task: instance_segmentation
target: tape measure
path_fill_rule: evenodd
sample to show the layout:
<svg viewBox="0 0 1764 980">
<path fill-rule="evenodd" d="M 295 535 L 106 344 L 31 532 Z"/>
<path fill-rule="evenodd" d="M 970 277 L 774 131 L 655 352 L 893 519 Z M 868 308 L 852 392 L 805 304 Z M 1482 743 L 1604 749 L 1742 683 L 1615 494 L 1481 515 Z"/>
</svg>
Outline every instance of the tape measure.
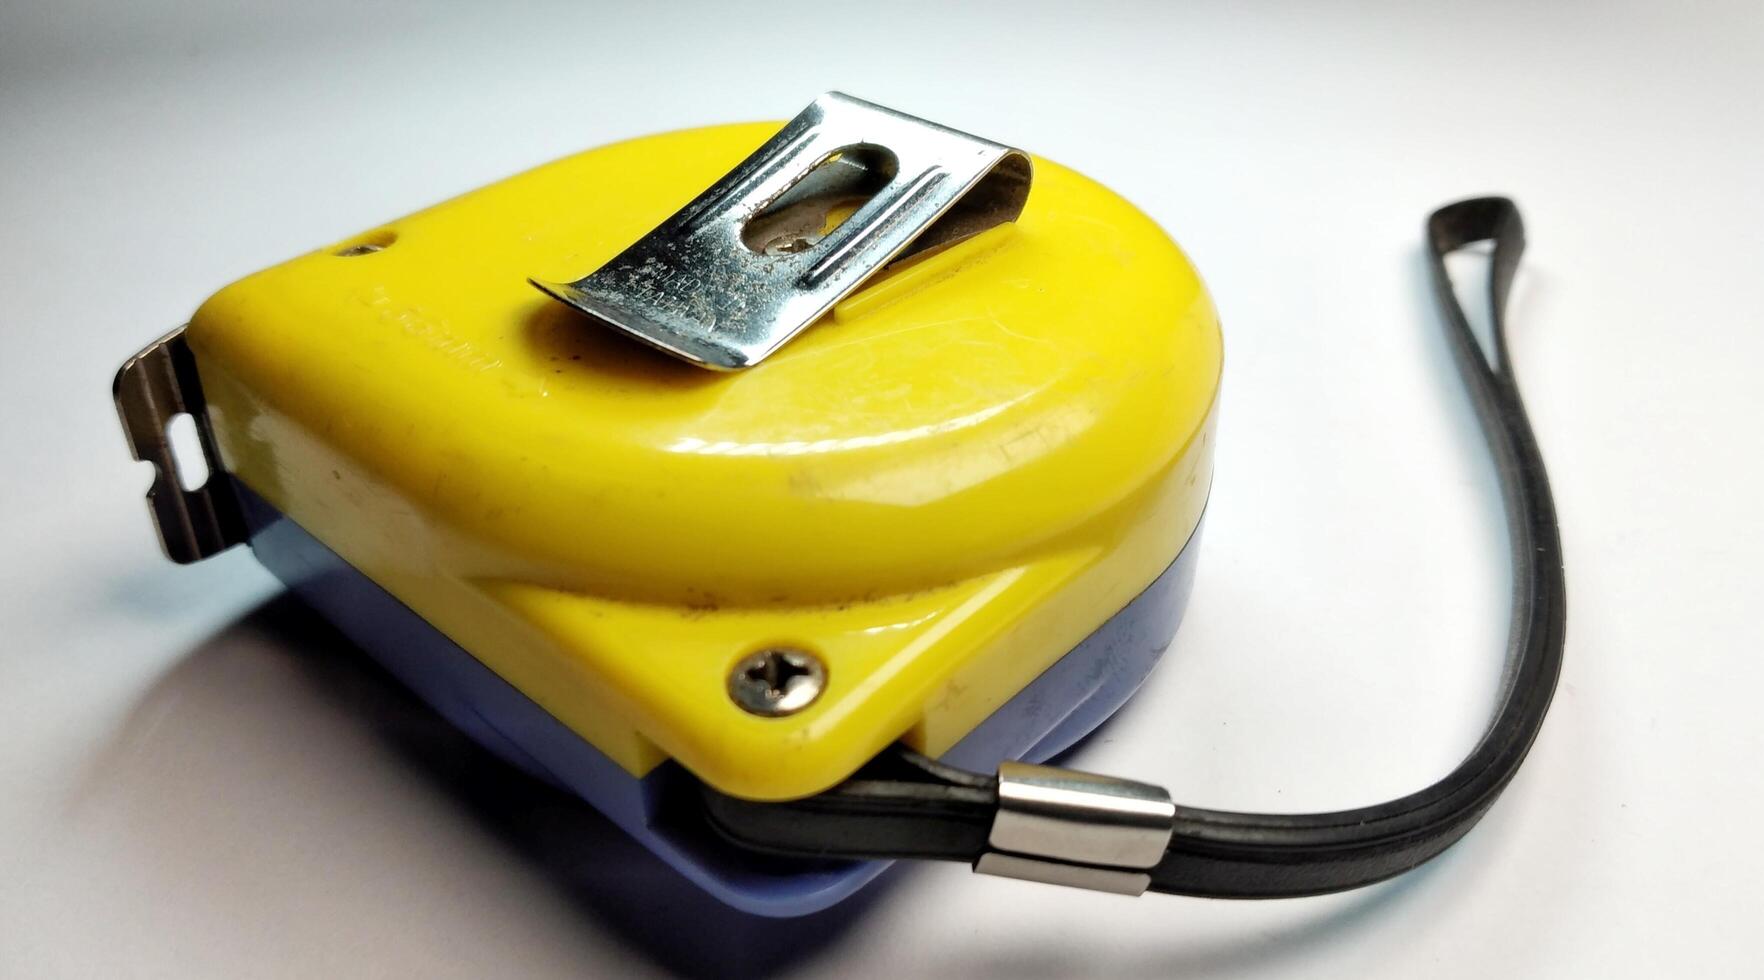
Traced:
<svg viewBox="0 0 1764 980">
<path fill-rule="evenodd" d="M 1519 587 L 1511 685 L 1489 737 L 1447 781 L 1386 807 L 1309 817 L 1218 813 L 1179 807 L 1157 786 L 1035 765 L 1077 742 L 1132 695 L 1170 641 L 1187 600 L 1209 486 L 1222 345 L 1215 311 L 1192 265 L 1151 219 L 1090 178 L 1021 151 L 834 92 L 786 123 L 716 126 L 637 139 L 565 158 L 312 252 L 229 285 L 119 371 L 115 395 L 133 451 L 157 469 L 149 502 L 169 557 L 189 563 L 239 544 L 448 719 L 506 760 L 587 800 L 682 873 L 730 905 L 767 916 L 802 915 L 838 902 L 900 857 L 965 860 L 985 872 L 1115 891 L 1244 895 L 1302 894 L 1364 884 L 1418 863 L 1466 831 L 1510 776 L 1540 724 L 1561 658 L 1563 601 L 1559 545 L 1543 469 L 1500 345 L 1485 359 L 1458 310 L 1440 256 L 1471 241 L 1493 239 L 1497 312 L 1523 247 L 1516 209 L 1500 198 L 1459 203 L 1432 218 L 1429 239 L 1449 329 L 1506 487 Z M 184 413 L 195 417 L 211 479 L 182 489 L 165 428 Z"/>
</svg>

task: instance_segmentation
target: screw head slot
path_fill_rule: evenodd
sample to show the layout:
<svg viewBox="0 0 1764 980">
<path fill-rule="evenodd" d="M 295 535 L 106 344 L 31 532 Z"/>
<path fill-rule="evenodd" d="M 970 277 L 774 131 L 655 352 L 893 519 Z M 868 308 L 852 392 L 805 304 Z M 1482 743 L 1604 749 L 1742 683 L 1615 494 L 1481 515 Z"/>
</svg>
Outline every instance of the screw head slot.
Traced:
<svg viewBox="0 0 1764 980">
<path fill-rule="evenodd" d="M 821 661 L 811 653 L 798 649 L 776 647 L 758 651 L 736 664 L 728 679 L 728 693 L 737 706 L 752 714 L 767 717 L 785 716 L 806 708 L 818 698 L 825 686 L 826 670 Z"/>
</svg>

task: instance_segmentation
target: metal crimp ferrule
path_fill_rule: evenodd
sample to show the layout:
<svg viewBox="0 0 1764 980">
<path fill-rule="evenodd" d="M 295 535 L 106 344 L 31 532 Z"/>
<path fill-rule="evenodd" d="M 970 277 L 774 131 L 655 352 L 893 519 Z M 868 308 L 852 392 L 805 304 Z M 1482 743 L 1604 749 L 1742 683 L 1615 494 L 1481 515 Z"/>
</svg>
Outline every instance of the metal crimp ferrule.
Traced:
<svg viewBox="0 0 1764 980">
<path fill-rule="evenodd" d="M 1149 870 L 1161 861 L 1173 832 L 1175 808 L 1167 791 L 1154 785 L 1059 768 L 1006 761 L 998 768 L 998 808 L 988 839 L 990 849 L 973 866 L 980 873 L 1131 895 L 1142 894 L 1150 884 Z"/>
</svg>

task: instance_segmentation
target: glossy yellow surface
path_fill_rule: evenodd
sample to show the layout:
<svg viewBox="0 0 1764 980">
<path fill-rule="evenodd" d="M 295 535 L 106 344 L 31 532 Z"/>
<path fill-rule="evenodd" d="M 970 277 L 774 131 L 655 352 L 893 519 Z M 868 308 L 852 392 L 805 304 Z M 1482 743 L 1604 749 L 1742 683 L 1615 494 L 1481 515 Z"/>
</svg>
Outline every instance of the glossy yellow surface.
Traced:
<svg viewBox="0 0 1764 980">
<path fill-rule="evenodd" d="M 896 738 L 941 753 L 1156 578 L 1195 527 L 1208 489 L 1220 343 L 1214 312 L 1193 270 L 1164 232 L 1119 197 L 1076 173 L 1041 159 L 1022 219 L 875 279 L 757 368 L 723 375 L 680 364 L 587 321 L 528 285 L 527 276 L 569 281 L 592 270 L 697 194 L 777 129 L 769 123 L 672 132 L 580 154 L 498 183 L 243 279 L 206 301 L 188 329 L 227 469 L 636 776 L 671 756 L 722 791 L 758 799 L 794 798 L 830 787 Z M 725 696 L 725 676 L 742 656 L 773 643 L 813 649 L 830 669 L 826 693 L 802 713 L 772 720 L 746 715 Z M 384 246 L 367 254 L 336 255 L 364 242 Z"/>
</svg>

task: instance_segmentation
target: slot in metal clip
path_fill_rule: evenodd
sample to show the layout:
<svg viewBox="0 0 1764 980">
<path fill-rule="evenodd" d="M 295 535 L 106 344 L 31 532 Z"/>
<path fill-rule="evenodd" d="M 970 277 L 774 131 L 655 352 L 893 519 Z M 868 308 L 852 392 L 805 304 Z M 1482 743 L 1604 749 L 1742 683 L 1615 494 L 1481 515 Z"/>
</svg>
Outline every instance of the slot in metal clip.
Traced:
<svg viewBox="0 0 1764 980">
<path fill-rule="evenodd" d="M 890 262 L 963 239 L 1018 217 L 1028 196 L 1032 168 L 1026 153 L 838 93 L 827 93 L 816 100 L 741 164 L 668 220 L 596 271 L 574 282 L 529 281 L 555 298 L 640 340 L 691 363 L 714 370 L 736 370 L 757 364 Z"/>
</svg>

